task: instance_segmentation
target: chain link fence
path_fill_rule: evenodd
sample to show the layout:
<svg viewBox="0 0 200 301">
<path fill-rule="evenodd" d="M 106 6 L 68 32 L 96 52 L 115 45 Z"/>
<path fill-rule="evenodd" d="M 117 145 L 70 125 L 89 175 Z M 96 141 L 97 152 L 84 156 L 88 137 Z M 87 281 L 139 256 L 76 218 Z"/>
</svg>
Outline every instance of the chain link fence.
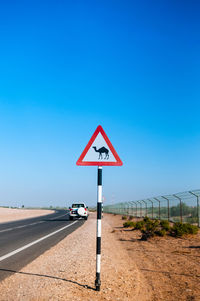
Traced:
<svg viewBox="0 0 200 301">
<path fill-rule="evenodd" d="M 200 228 L 200 203 L 199 205 L 200 197 L 200 189 L 184 192 L 178 193 L 171 195 L 166 195 L 144 199 L 136 201 L 123 202 L 110 205 L 104 206 L 104 212 L 109 213 L 125 215 L 141 218 L 147 216 L 153 219 L 166 219 L 172 222 L 185 222 L 198 225 Z"/>
</svg>

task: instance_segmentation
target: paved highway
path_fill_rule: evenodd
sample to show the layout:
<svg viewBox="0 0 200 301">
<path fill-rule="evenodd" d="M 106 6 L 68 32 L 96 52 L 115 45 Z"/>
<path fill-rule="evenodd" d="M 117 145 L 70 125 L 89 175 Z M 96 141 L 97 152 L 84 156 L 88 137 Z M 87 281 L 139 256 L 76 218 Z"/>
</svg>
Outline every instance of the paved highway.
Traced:
<svg viewBox="0 0 200 301">
<path fill-rule="evenodd" d="M 84 223 L 84 220 L 81 219 L 73 221 L 69 221 L 69 214 L 64 210 L 60 210 L 55 213 L 45 216 L 0 224 L 0 281 L 18 271 L 45 251 L 57 243 Z"/>
</svg>

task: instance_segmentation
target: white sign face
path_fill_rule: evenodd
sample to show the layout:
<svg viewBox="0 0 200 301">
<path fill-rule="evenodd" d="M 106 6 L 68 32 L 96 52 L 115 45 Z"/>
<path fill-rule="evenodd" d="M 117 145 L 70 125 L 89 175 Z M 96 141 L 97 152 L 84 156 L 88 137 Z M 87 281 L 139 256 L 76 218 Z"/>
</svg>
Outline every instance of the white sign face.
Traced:
<svg viewBox="0 0 200 301">
<path fill-rule="evenodd" d="M 111 151 L 101 133 L 99 132 L 96 138 L 89 149 L 82 161 L 85 162 L 92 162 L 96 161 L 103 162 L 117 162 L 117 161 Z"/>
</svg>

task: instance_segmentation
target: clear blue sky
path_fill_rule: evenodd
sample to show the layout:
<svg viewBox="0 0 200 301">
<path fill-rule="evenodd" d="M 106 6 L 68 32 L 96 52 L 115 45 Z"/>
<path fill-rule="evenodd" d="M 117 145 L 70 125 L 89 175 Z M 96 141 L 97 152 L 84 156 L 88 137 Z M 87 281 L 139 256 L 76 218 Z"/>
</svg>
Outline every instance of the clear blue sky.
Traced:
<svg viewBox="0 0 200 301">
<path fill-rule="evenodd" d="M 33 1 L 6 1 L 1 3 L 0 16 L 0 160 L 0 205 L 19 205 L 32 206 L 69 205 L 74 200 L 84 200 L 90 205 L 96 204 L 96 167 L 77 167 L 76 162 L 97 126 L 101 124 L 124 163 L 123 167 L 103 167 L 103 193 L 107 203 L 134 200 L 164 194 L 199 188 L 200 146 L 200 37 L 199 1 L 82 1 Z"/>
</svg>

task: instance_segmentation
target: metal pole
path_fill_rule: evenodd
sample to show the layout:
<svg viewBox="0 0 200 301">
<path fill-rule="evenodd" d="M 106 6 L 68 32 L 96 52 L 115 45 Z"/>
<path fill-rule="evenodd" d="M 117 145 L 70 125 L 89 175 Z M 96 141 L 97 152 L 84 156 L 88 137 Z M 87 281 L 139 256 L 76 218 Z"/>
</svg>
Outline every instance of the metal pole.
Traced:
<svg viewBox="0 0 200 301">
<path fill-rule="evenodd" d="M 154 198 L 155 200 L 159 202 L 159 221 L 160 219 L 160 200 L 158 198 Z"/>
<path fill-rule="evenodd" d="M 130 203 L 128 201 L 127 205 L 128 211 L 128 217 L 130 214 Z"/>
<path fill-rule="evenodd" d="M 125 206 L 126 210 L 126 215 L 128 215 L 128 204 L 127 203 L 125 204 L 126 208 Z"/>
<path fill-rule="evenodd" d="M 120 208 L 119 211 L 120 209 L 120 213 L 122 216 L 122 203 L 119 204 Z"/>
<path fill-rule="evenodd" d="M 100 274 L 101 256 L 101 225 L 102 207 L 102 167 L 100 166 L 98 166 L 97 186 L 97 232 L 96 251 L 96 278 L 95 282 L 96 290 L 99 291 L 100 291 L 101 282 L 100 279 Z"/>
<path fill-rule="evenodd" d="M 182 224 L 182 202 L 181 198 L 177 196 L 174 194 L 173 196 L 177 198 L 178 200 L 179 198 L 180 204 L 180 218 Z"/>
<path fill-rule="evenodd" d="M 137 202 L 133 201 L 131 202 L 134 203 L 136 206 L 136 218 L 137 216 Z"/>
<path fill-rule="evenodd" d="M 152 203 L 152 220 L 153 218 L 153 212 L 154 214 L 153 209 L 153 200 L 152 202 L 149 198 L 148 200 Z"/>
<path fill-rule="evenodd" d="M 138 217 L 140 217 L 140 212 L 141 214 L 140 208 L 138 208 Z M 138 203 L 140 207 L 140 204 L 137 200 L 137 205 Z"/>
<path fill-rule="evenodd" d="M 167 200 L 167 205 L 168 203 L 167 207 L 168 205 L 168 222 L 170 217 L 169 210 L 169 199 L 167 197 L 163 196 L 160 197 L 165 198 L 163 199 Z"/>
<path fill-rule="evenodd" d="M 145 205 L 146 210 L 145 215 L 146 217 L 147 215 L 147 201 L 146 203 L 143 199 L 142 201 Z"/>
<path fill-rule="evenodd" d="M 123 206 L 124 206 L 122 202 L 121 205 L 121 215 L 123 215 L 124 210 Z"/>
<path fill-rule="evenodd" d="M 140 201 L 136 201 L 140 204 L 140 217 L 142 217 L 142 203 Z"/>
<path fill-rule="evenodd" d="M 128 213 L 129 217 L 131 214 L 131 204 L 132 206 L 131 202 L 128 202 L 128 211 L 129 209 Z"/>
<path fill-rule="evenodd" d="M 128 202 L 131 204 L 131 210 L 132 208 L 131 213 L 131 214 L 134 218 L 134 206 L 132 201 Z"/>
<path fill-rule="evenodd" d="M 197 212 L 198 226 L 200 229 L 200 211 L 199 200 L 199 196 L 194 193 L 190 191 L 189 192 L 189 193 L 195 196 L 196 198 L 197 196 Z"/>
<path fill-rule="evenodd" d="M 132 216 L 134 216 L 134 205 L 132 208 Z M 129 203 L 133 204 L 135 202 L 132 201 Z"/>
<path fill-rule="evenodd" d="M 129 201 L 128 203 L 128 214 L 130 217 L 131 213 L 131 205 Z"/>
</svg>

